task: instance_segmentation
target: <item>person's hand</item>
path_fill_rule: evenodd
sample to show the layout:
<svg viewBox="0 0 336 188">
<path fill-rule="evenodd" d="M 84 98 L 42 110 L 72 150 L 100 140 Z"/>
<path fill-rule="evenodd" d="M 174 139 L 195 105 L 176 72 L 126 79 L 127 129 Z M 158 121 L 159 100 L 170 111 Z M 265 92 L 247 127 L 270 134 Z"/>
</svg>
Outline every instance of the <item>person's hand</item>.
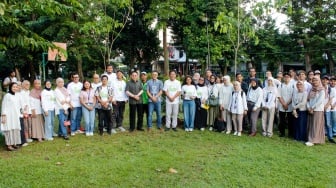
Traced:
<svg viewBox="0 0 336 188">
<path fill-rule="evenodd" d="M 157 102 L 157 97 L 156 96 L 152 96 L 151 100 L 153 101 L 151 102 Z"/>
<path fill-rule="evenodd" d="M 245 110 L 244 113 L 244 115 L 247 115 L 247 110 Z"/>
<path fill-rule="evenodd" d="M 45 116 L 48 116 L 48 111 L 46 111 L 44 112 Z"/>
<path fill-rule="evenodd" d="M 36 114 L 35 110 L 32 110 L 32 118 L 36 118 L 37 117 Z"/>
<path fill-rule="evenodd" d="M 256 107 L 253 107 L 252 111 L 256 112 L 255 111 L 259 108 Z"/>
<path fill-rule="evenodd" d="M 2 115 L 4 116 L 1 116 L 1 123 L 4 124 L 6 123 L 6 116 Z"/>
</svg>

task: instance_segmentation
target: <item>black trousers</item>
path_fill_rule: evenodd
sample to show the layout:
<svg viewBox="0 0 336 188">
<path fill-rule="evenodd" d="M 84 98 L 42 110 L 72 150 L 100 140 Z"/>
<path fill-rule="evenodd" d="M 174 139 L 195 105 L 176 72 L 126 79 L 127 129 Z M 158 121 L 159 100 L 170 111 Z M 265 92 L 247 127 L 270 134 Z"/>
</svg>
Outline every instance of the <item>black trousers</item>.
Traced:
<svg viewBox="0 0 336 188">
<path fill-rule="evenodd" d="M 125 109 L 125 101 L 117 101 L 115 106 L 114 104 L 113 107 L 115 115 L 116 123 L 116 127 L 121 127 L 123 122 Z"/>
<path fill-rule="evenodd" d="M 146 124 L 148 128 L 149 123 L 148 125 L 148 121 L 149 109 L 148 104 L 142 104 L 142 114 L 139 116 L 144 117 L 145 114 L 146 120 Z"/>
<path fill-rule="evenodd" d="M 20 124 L 21 130 L 20 130 L 21 144 L 23 144 L 27 142 L 26 139 L 25 134 L 24 123 L 24 119 L 20 117 Z"/>
<path fill-rule="evenodd" d="M 112 117 L 112 110 L 106 110 L 100 109 L 98 110 L 99 116 L 99 121 L 98 125 L 99 133 L 101 134 L 103 133 L 104 125 L 105 125 L 108 134 L 111 134 L 112 125 L 112 121 L 110 120 L 112 120 L 111 115 Z"/>
<path fill-rule="evenodd" d="M 137 113 L 137 129 L 142 129 L 143 119 L 143 113 L 142 104 L 129 104 L 130 111 L 129 113 L 130 129 L 130 130 L 134 130 L 135 129 L 135 125 L 136 115 Z"/>
<path fill-rule="evenodd" d="M 285 130 L 287 127 L 288 131 L 288 137 L 294 138 L 295 133 L 294 132 L 294 126 L 293 121 L 294 123 L 294 118 L 292 114 L 292 112 L 283 112 L 279 111 L 279 128 L 280 136 L 285 136 Z"/>
<path fill-rule="evenodd" d="M 199 129 L 204 128 L 206 127 L 207 119 L 207 110 L 206 110 L 202 108 L 201 107 L 201 101 L 197 101 L 200 99 L 196 99 L 196 111 L 194 125 L 195 129 Z"/>
</svg>

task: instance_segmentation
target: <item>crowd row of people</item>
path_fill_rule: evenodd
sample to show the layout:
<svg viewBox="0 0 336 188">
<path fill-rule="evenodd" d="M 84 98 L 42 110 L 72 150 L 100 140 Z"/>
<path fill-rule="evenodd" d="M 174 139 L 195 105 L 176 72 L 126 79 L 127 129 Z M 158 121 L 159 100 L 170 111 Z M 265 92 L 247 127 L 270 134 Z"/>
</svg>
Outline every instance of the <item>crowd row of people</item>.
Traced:
<svg viewBox="0 0 336 188">
<path fill-rule="evenodd" d="M 262 113 L 262 136 L 273 137 L 274 123 L 278 124 L 279 136 L 284 137 L 288 128 L 288 136 L 300 141 L 304 141 L 307 146 L 325 143 L 325 133 L 331 143 L 335 143 L 333 137 L 336 133 L 336 79 L 328 76 L 323 76 L 322 81 L 317 70 L 310 78 L 311 72 L 308 73 L 308 80 L 304 70 L 297 73 L 293 69 L 288 73 L 279 72 L 274 79 L 270 71 L 266 71 L 266 78 L 263 83 L 257 78 L 255 69 L 251 68 L 246 79 L 240 73 L 236 74 L 235 81 L 231 83 L 230 76 L 214 76 L 209 69 L 203 78 L 198 72 L 191 76 L 184 76 L 182 85 L 176 78 L 176 71 L 169 71 L 169 80 L 161 81 L 158 77 L 158 71 L 152 71 L 150 80 L 147 80 L 147 73 L 134 71 L 130 74 L 130 80 L 126 82 L 122 71 L 118 70 L 114 74 L 112 65 L 107 65 L 105 73 L 100 76 L 97 74 L 93 74 L 93 81 L 86 80 L 80 82 L 78 73 L 73 73 L 70 82 L 65 85 L 63 78 L 56 78 L 56 88 L 53 90 L 51 81 L 46 81 L 42 90 L 41 80 L 35 80 L 31 91 L 29 81 L 25 80 L 21 83 L 14 79 L 6 84 L 9 92 L 3 97 L 1 116 L 1 130 L 5 136 L 6 147 L 10 151 L 16 150 L 20 146 L 25 146 L 32 141 L 53 140 L 54 135 L 69 140 L 68 132 L 72 136 L 82 132 L 87 136 L 94 136 L 96 111 L 98 115 L 98 134 L 103 135 L 106 128 L 106 133 L 110 135 L 118 131 L 125 132 L 124 123 L 125 104 L 129 103 L 129 131 L 144 131 L 143 124 L 143 116 L 147 118 L 146 125 L 149 132 L 153 126 L 153 113 L 156 113 L 156 125 L 158 129 L 167 131 L 171 130 L 176 131 L 180 103 L 182 103 L 184 122 L 184 130 L 191 133 L 195 128 L 203 131 L 208 127 L 210 131 L 219 130 L 227 134 L 242 135 L 243 128 L 249 131 L 251 137 L 257 135 L 257 122 L 260 112 Z M 162 127 L 162 118 L 161 111 L 163 99 L 162 95 L 165 95 L 165 128 Z M 54 119 L 55 115 L 59 118 L 58 133 L 54 132 Z M 222 122 L 226 128 L 219 127 L 218 122 Z M 82 116 L 85 124 L 85 128 L 81 127 Z"/>
</svg>

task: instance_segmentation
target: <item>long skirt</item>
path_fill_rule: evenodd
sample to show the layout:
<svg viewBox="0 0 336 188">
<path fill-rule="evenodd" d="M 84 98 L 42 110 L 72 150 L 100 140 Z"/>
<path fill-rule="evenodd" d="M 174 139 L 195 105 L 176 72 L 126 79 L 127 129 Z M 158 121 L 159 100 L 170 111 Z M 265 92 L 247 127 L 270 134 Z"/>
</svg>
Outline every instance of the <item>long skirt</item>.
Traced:
<svg viewBox="0 0 336 188">
<path fill-rule="evenodd" d="M 323 111 L 314 111 L 314 113 L 308 115 L 308 125 L 307 129 L 308 135 L 308 141 L 315 144 L 321 144 L 325 143 L 325 138 L 324 113 Z"/>
<path fill-rule="evenodd" d="M 20 130 L 16 129 L 12 130 L 6 131 L 3 131 L 3 135 L 5 136 L 5 141 L 6 145 L 16 145 L 21 144 L 21 139 Z"/>
<path fill-rule="evenodd" d="M 35 118 L 32 118 L 32 138 L 41 139 L 45 137 L 44 128 L 44 122 L 43 115 L 41 114 L 37 114 Z"/>
<path fill-rule="evenodd" d="M 295 132 L 294 130 L 295 134 L 294 139 L 298 141 L 307 141 L 307 111 L 297 111 L 298 115 L 298 118 L 294 118 L 294 122 Z"/>
</svg>

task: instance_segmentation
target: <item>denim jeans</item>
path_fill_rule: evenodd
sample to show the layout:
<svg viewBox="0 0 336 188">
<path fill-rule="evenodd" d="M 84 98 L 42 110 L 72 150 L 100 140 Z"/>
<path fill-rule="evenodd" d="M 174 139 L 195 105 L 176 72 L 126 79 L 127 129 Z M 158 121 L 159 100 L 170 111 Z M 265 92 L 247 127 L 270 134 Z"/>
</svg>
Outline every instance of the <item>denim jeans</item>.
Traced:
<svg viewBox="0 0 336 188">
<path fill-rule="evenodd" d="M 325 128 L 327 135 L 328 139 L 332 139 L 333 137 L 332 123 L 331 120 L 331 112 L 329 111 L 324 113 L 325 117 Z"/>
<path fill-rule="evenodd" d="M 64 136 L 67 136 L 67 127 L 64 126 L 64 120 L 65 122 L 68 118 L 68 115 L 63 112 L 66 112 L 62 109 L 60 110 L 59 111 L 58 117 L 59 121 L 59 128 L 58 135 L 66 137 Z"/>
<path fill-rule="evenodd" d="M 331 111 L 331 119 L 333 134 L 333 136 L 336 136 L 336 111 Z"/>
<path fill-rule="evenodd" d="M 194 128 L 195 111 L 196 109 L 195 101 L 193 100 L 183 100 L 183 106 L 184 122 L 184 128 Z"/>
<path fill-rule="evenodd" d="M 92 133 L 94 132 L 95 116 L 95 108 L 92 110 L 91 111 L 86 108 L 83 105 L 82 108 L 82 112 L 85 123 L 85 132 L 88 133 Z"/>
<path fill-rule="evenodd" d="M 82 108 L 80 107 L 75 107 L 71 112 L 71 132 L 75 132 L 80 129 L 80 125 L 82 114 Z"/>
<path fill-rule="evenodd" d="M 161 102 L 149 102 L 149 108 L 148 123 L 148 127 L 151 128 L 152 126 L 152 121 L 153 111 L 157 112 L 156 113 L 157 123 L 157 128 L 161 128 L 162 123 L 161 116 Z"/>
<path fill-rule="evenodd" d="M 44 129 L 45 127 L 45 138 L 47 139 L 51 139 L 53 137 L 54 127 L 54 120 L 55 112 L 54 110 L 50 110 L 48 111 L 48 115 L 47 117 L 44 113 L 45 124 Z"/>
</svg>

